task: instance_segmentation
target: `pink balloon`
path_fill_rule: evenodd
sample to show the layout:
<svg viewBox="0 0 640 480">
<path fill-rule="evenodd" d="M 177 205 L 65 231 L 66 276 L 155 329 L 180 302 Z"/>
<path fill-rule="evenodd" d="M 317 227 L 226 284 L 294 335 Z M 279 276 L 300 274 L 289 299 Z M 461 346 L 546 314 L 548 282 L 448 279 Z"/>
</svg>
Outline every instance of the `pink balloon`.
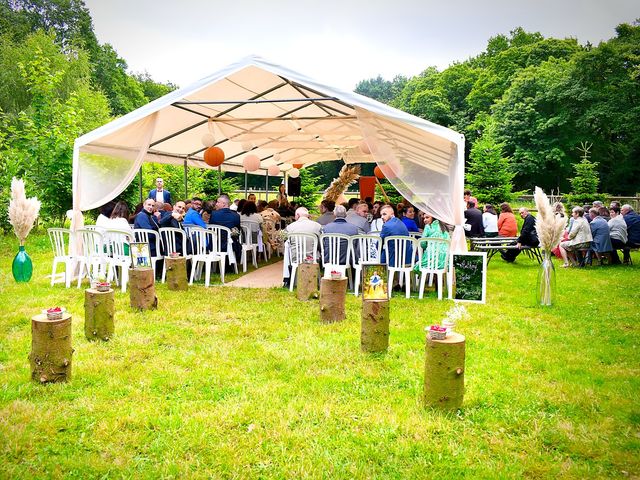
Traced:
<svg viewBox="0 0 640 480">
<path fill-rule="evenodd" d="M 272 165 L 268 167 L 268 175 L 272 176 L 276 176 L 279 175 L 280 171 L 280 169 L 278 165 Z"/>
<path fill-rule="evenodd" d="M 245 156 L 243 160 L 243 166 L 246 171 L 251 172 L 259 169 L 260 165 L 260 158 L 256 155 L 251 154 L 246 156 Z"/>
</svg>

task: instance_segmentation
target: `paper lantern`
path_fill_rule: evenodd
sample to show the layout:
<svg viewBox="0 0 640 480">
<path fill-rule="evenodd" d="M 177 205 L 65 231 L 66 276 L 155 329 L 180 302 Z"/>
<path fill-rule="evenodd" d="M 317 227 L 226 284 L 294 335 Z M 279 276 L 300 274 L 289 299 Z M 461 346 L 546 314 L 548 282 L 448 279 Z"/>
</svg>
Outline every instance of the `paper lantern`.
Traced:
<svg viewBox="0 0 640 480">
<path fill-rule="evenodd" d="M 295 178 L 299 177 L 300 173 L 299 169 L 297 168 L 292 168 L 292 169 L 288 171 L 288 173 L 289 177 L 294 178 Z"/>
<path fill-rule="evenodd" d="M 270 165 L 268 168 L 268 175 L 272 176 L 276 176 L 279 175 L 280 171 L 280 167 L 277 165 Z"/>
<path fill-rule="evenodd" d="M 259 169 L 260 167 L 260 160 L 258 156 L 253 154 L 251 154 L 244 157 L 243 162 L 243 166 L 246 171 L 251 172 Z"/>
<path fill-rule="evenodd" d="M 374 175 L 379 179 L 384 179 L 385 177 L 384 173 L 382 171 L 379 166 L 376 166 L 374 169 Z"/>
<path fill-rule="evenodd" d="M 292 164 L 294 168 L 300 169 L 301 167 L 302 169 L 303 164 L 301 163 L 296 163 Z"/>
<path fill-rule="evenodd" d="M 221 148 L 217 147 L 210 147 L 205 150 L 204 155 L 204 160 L 207 164 L 211 166 L 216 167 L 220 165 L 224 162 L 225 158 L 225 153 Z"/>
<path fill-rule="evenodd" d="M 280 166 L 281 171 L 287 171 L 293 168 L 291 164 L 286 163 L 282 163 Z"/>
<path fill-rule="evenodd" d="M 213 134 L 211 133 L 206 133 L 201 137 L 201 141 L 203 145 L 207 147 L 211 147 L 213 146 L 215 142 L 215 138 Z"/>
<path fill-rule="evenodd" d="M 241 148 L 245 151 L 249 151 L 253 149 L 253 143 L 248 141 L 245 141 L 241 143 Z"/>
<path fill-rule="evenodd" d="M 371 154 L 371 150 L 369 147 L 368 143 L 364 140 L 360 142 L 360 150 L 365 154 Z"/>
</svg>

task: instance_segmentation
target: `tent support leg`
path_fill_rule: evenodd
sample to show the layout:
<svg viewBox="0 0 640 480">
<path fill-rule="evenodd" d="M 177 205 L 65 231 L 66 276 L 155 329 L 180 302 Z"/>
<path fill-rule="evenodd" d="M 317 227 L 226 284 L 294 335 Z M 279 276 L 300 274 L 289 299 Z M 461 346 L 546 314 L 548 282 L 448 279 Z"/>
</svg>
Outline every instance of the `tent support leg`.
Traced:
<svg viewBox="0 0 640 480">
<path fill-rule="evenodd" d="M 188 198 L 188 170 L 187 161 L 185 158 L 184 163 L 184 183 L 185 199 Z"/>
<path fill-rule="evenodd" d="M 269 181 L 269 177 L 268 172 L 265 176 L 265 197 L 268 204 L 268 198 L 269 194 L 268 193 Z"/>
<path fill-rule="evenodd" d="M 139 170 L 139 191 L 140 203 L 143 203 L 143 197 L 142 172 L 142 165 Z"/>
<path fill-rule="evenodd" d="M 246 170 L 245 171 L 245 198 L 247 198 L 248 194 L 248 174 Z"/>
<path fill-rule="evenodd" d="M 221 194 L 221 174 L 222 176 L 221 170 L 221 166 L 218 166 L 218 196 L 222 195 Z"/>
</svg>

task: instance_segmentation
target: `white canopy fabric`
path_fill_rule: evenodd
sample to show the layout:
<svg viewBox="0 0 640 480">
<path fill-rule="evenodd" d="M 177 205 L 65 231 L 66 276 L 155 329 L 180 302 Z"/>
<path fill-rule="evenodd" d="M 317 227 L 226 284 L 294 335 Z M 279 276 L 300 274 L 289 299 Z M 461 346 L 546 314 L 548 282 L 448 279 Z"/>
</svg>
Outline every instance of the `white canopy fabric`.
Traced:
<svg viewBox="0 0 640 480">
<path fill-rule="evenodd" d="M 463 229 L 464 137 L 455 131 L 413 116 L 363 96 L 330 87 L 253 55 L 187 87 L 179 89 L 76 139 L 73 160 L 73 190 L 74 228 L 80 220 L 80 212 L 98 207 L 119 195 L 131 183 L 143 162 L 155 162 L 211 169 L 203 160 L 205 148 L 201 139 L 206 132 L 214 135 L 216 145 L 226 153 L 222 171 L 244 172 L 243 159 L 249 153 L 260 157 L 260 170 L 251 173 L 264 175 L 270 165 L 278 164 L 283 172 L 301 163 L 302 168 L 318 162 L 341 159 L 348 163 L 376 162 L 397 190 L 420 209 L 455 227 L 452 243 L 454 251 L 466 251 Z"/>
</svg>

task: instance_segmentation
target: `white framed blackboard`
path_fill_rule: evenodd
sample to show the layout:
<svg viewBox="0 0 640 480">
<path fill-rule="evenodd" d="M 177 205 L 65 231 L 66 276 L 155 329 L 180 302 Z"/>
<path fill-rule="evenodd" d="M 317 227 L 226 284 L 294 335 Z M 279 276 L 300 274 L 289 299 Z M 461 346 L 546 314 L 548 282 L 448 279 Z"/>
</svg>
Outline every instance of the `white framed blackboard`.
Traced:
<svg viewBox="0 0 640 480">
<path fill-rule="evenodd" d="M 449 291 L 449 299 L 479 303 L 486 303 L 486 286 L 487 252 L 466 252 L 464 253 L 451 253 L 450 257 L 451 281 Z"/>
</svg>

